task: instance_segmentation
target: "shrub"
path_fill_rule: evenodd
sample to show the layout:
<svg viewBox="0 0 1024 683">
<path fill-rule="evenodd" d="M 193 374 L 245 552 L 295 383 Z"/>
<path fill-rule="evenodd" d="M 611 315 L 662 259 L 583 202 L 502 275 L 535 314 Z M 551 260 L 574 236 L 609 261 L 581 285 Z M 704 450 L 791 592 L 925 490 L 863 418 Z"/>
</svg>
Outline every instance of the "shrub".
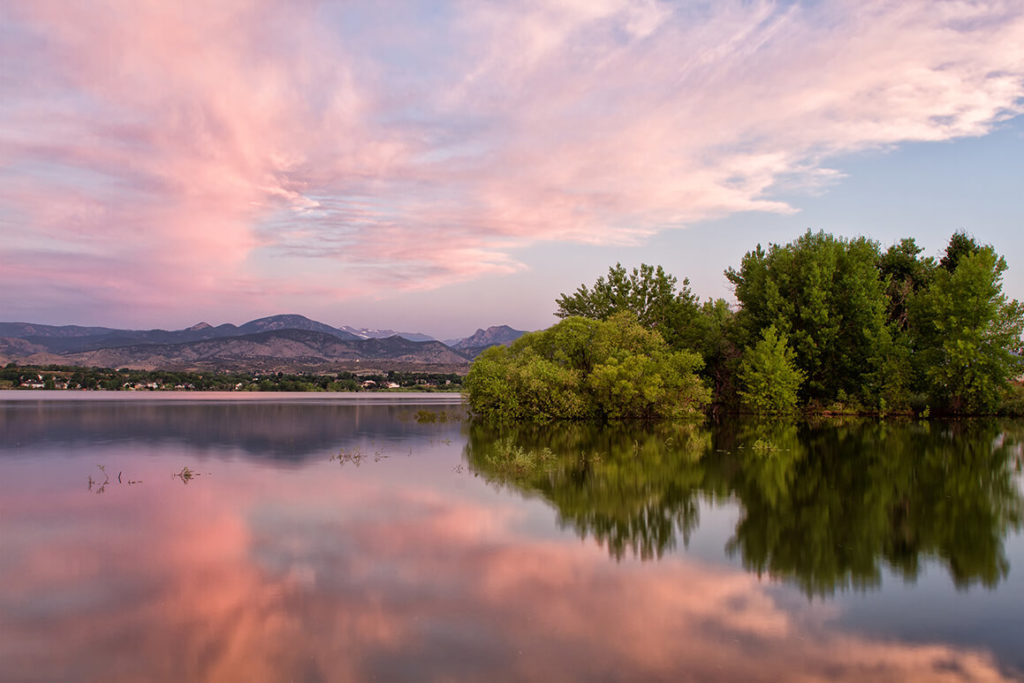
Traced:
<svg viewBox="0 0 1024 683">
<path fill-rule="evenodd" d="M 602 321 L 571 316 L 546 331 L 525 335 L 507 348 L 495 347 L 484 352 L 473 364 L 464 385 L 472 411 L 479 415 L 500 420 L 606 419 L 641 419 L 676 418 L 698 414 L 710 400 L 710 393 L 697 375 L 703 363 L 698 355 L 688 351 L 672 351 L 657 332 L 644 328 L 630 312 L 623 312 Z"/>
<path fill-rule="evenodd" d="M 778 333 L 773 325 L 763 329 L 761 340 L 753 347 L 746 350 L 739 369 L 740 397 L 747 407 L 757 413 L 783 413 L 792 411 L 797 407 L 799 389 L 806 375 L 795 366 L 795 355 L 784 335 Z"/>
</svg>

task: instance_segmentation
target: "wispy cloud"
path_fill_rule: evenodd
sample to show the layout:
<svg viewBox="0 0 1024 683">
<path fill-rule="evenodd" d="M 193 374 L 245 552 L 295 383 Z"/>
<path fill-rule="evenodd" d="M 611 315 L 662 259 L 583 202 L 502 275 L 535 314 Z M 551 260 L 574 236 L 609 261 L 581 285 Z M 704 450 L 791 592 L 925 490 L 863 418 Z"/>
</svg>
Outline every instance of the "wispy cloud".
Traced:
<svg viewBox="0 0 1024 683">
<path fill-rule="evenodd" d="M 430 11 L 416 5 L 353 6 L 313 2 L 174 3 L 116 0 L 92 3 L 38 1 L 0 4 L 0 232 L 0 286 L 24 298 L 28 282 L 80 293 L 84 300 L 170 307 L 183 297 L 216 295 L 241 302 L 301 296 L 302 291 L 339 299 L 375 288 L 420 289 L 519 268 L 514 249 L 549 240 L 628 245 L 659 231 L 741 211 L 794 211 L 772 195 L 781 182 L 811 187 L 832 181 L 829 158 L 861 149 L 979 135 L 1024 109 L 1024 2 L 669 3 L 652 0 L 451 3 Z M 294 268 L 296 260 L 327 260 L 334 266 L 327 281 L 319 268 Z"/>
</svg>

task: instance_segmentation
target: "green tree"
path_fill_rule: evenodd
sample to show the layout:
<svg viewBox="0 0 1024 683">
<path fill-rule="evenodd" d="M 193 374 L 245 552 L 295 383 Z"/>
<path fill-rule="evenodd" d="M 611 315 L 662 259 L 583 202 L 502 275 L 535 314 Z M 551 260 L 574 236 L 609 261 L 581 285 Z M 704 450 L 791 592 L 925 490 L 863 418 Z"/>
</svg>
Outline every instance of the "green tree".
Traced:
<svg viewBox="0 0 1024 683">
<path fill-rule="evenodd" d="M 870 390 L 870 395 L 866 397 L 869 406 L 875 407 L 883 414 L 892 409 L 902 410 L 909 407 L 913 396 L 914 382 L 911 341 L 906 333 L 887 327 L 881 331 L 872 356 L 869 361 L 871 371 L 865 375 L 865 380 Z"/>
<path fill-rule="evenodd" d="M 960 262 L 964 257 L 978 253 L 982 248 L 973 237 L 969 236 L 966 232 L 961 230 L 952 235 L 948 244 L 945 252 L 939 263 L 940 267 L 951 273 L 956 270 Z"/>
<path fill-rule="evenodd" d="M 912 295 L 928 285 L 933 277 L 936 266 L 934 259 L 919 257 L 924 248 L 919 247 L 913 238 L 906 238 L 893 245 L 879 257 L 878 264 L 879 275 L 885 284 L 888 299 L 887 316 L 890 323 L 898 330 L 906 330 L 908 325 L 907 302 Z"/>
<path fill-rule="evenodd" d="M 886 302 L 884 282 L 878 276 L 879 249 L 877 244 L 863 237 L 847 240 L 818 232 L 808 232 L 788 245 L 771 244 L 766 252 L 760 246 L 745 255 L 738 270 L 730 269 L 725 272 L 741 305 L 738 317 L 745 346 L 751 344 L 765 328 L 775 325 L 778 332 L 785 334 L 795 353 L 796 365 L 807 375 L 802 392 L 805 399 L 828 403 L 850 396 L 873 402 L 878 387 L 872 386 L 886 326 Z"/>
<path fill-rule="evenodd" d="M 945 267 L 938 269 L 931 285 L 913 297 L 909 303 L 910 321 L 914 337 L 916 369 L 934 407 L 956 413 L 983 413 L 995 411 L 1009 381 L 1022 372 L 1021 335 L 1024 330 L 1024 307 L 1015 300 L 1008 300 L 1002 292 L 1002 275 L 1007 267 L 1004 259 L 989 245 L 972 252 L 963 248 L 963 234 L 958 232 L 951 240 L 946 261 L 957 263 L 951 271 Z"/>
<path fill-rule="evenodd" d="M 619 312 L 628 311 L 633 313 L 641 324 L 658 332 L 672 349 L 696 351 L 703 358 L 703 366 L 700 375 L 713 390 L 716 402 L 731 403 L 735 395 L 733 378 L 742 346 L 738 342 L 735 314 L 724 299 L 710 300 L 700 303 L 689 288 L 689 281 L 684 278 L 681 289 L 677 289 L 677 278 L 666 273 L 662 267 L 643 264 L 629 272 L 617 263 L 606 276 L 599 277 L 592 289 L 582 284 L 573 295 L 561 294 L 557 301 L 556 315 L 563 318 L 576 316 L 603 321 Z"/>
<path fill-rule="evenodd" d="M 739 394 L 745 405 L 756 413 L 781 413 L 792 412 L 797 406 L 799 389 L 804 379 L 804 373 L 795 366 L 795 354 L 789 346 L 785 336 L 778 333 L 773 324 L 762 331 L 761 340 L 744 354 L 739 370 L 738 377 L 740 387 Z"/>
<path fill-rule="evenodd" d="M 596 357 L 586 380 L 586 390 L 598 416 L 604 419 L 641 419 L 680 418 L 698 414 L 710 399 L 710 394 L 697 373 L 703 365 L 699 355 L 690 351 L 671 349 L 658 332 L 645 327 L 629 312 L 618 314 L 599 324 L 591 342 Z"/>
<path fill-rule="evenodd" d="M 618 263 L 609 269 L 607 277 L 600 276 L 591 289 L 582 283 L 572 295 L 562 293 L 557 300 L 556 316 L 563 318 L 575 316 L 604 321 L 617 313 L 627 311 L 632 312 L 641 325 L 659 332 L 673 348 L 695 348 L 700 338 L 693 326 L 699 310 L 699 303 L 689 288 L 689 281 L 684 278 L 681 289 L 677 289 L 678 279 L 666 273 L 662 267 L 645 264 L 629 272 Z"/>
<path fill-rule="evenodd" d="M 508 347 L 494 347 L 479 355 L 463 383 L 472 411 L 479 415 L 505 421 L 568 419 L 641 419 L 674 418 L 698 414 L 711 397 L 697 373 L 702 360 L 694 352 L 671 350 L 658 333 L 643 327 L 632 313 L 622 312 L 602 321 L 571 316 L 546 331 L 527 334 Z"/>
</svg>

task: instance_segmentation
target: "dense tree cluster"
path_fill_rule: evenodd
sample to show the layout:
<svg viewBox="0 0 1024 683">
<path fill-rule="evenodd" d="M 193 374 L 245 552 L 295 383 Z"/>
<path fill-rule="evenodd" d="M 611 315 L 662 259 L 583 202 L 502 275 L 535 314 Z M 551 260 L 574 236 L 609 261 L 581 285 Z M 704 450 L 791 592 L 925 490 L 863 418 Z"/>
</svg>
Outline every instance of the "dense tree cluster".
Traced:
<svg viewBox="0 0 1024 683">
<path fill-rule="evenodd" d="M 525 335 L 508 347 L 497 346 L 484 351 L 474 363 L 464 382 L 473 412 L 502 420 L 547 419 L 633 419 L 674 418 L 698 414 L 710 399 L 710 393 L 696 373 L 702 365 L 700 355 L 692 351 L 672 349 L 658 333 L 642 325 L 631 311 L 613 312 L 607 320 L 596 320 L 575 316 L 567 318 L 548 330 Z"/>
<path fill-rule="evenodd" d="M 809 231 L 792 243 L 747 252 L 739 269 L 726 271 L 739 301 L 734 338 L 745 359 L 757 351 L 753 343 L 764 330 L 772 326 L 789 340 L 796 368 L 807 376 L 799 391 L 802 402 L 813 407 L 850 407 L 881 411 L 910 408 L 974 414 L 995 412 L 1008 396 L 1014 379 L 1022 373 L 1021 335 L 1024 330 L 1024 308 L 1003 296 L 1001 281 L 1007 265 L 991 246 L 980 245 L 964 233 L 954 234 L 940 261 L 923 256 L 913 239 L 905 239 L 883 253 L 877 243 L 861 238 L 847 240 Z M 757 408 L 757 402 L 745 397 L 746 405 Z"/>
<path fill-rule="evenodd" d="M 583 329 L 581 319 L 608 321 L 625 313 L 665 344 L 660 354 L 691 352 L 704 361 L 690 366 L 712 391 L 715 406 L 771 413 L 803 409 L 848 412 L 930 411 L 955 414 L 984 414 L 1019 411 L 1024 403 L 1024 388 L 1014 381 L 1024 370 L 1021 335 L 1024 330 L 1024 306 L 1002 294 L 1002 277 L 1008 265 L 993 249 L 962 232 L 954 234 L 941 258 L 924 257 L 914 239 L 904 239 L 884 251 L 877 242 L 864 238 L 847 239 L 809 231 L 789 244 L 755 248 L 724 274 L 733 285 L 738 306 L 734 309 L 723 299 L 698 302 L 685 279 L 681 283 L 658 266 L 643 265 L 630 271 L 617 263 L 591 287 L 582 284 L 573 294 L 558 297 L 556 314 L 568 329 Z M 630 407 L 637 392 L 659 386 L 653 360 L 640 371 L 644 352 L 633 350 L 628 364 L 619 363 L 615 380 L 602 385 L 604 374 L 584 373 L 556 357 L 558 350 L 531 355 L 530 342 L 516 351 L 495 351 L 474 365 L 467 388 L 476 412 L 519 417 L 555 417 L 657 415 L 659 409 Z M 592 397 L 603 396 L 600 408 L 570 404 L 557 409 L 542 404 L 562 396 L 564 386 L 586 386 Z M 538 400 L 517 402 L 513 408 L 492 398 L 497 395 L 481 378 L 503 373 L 503 390 L 522 397 L 525 385 Z M 564 337 L 565 330 L 551 332 L 551 339 Z"/>
</svg>

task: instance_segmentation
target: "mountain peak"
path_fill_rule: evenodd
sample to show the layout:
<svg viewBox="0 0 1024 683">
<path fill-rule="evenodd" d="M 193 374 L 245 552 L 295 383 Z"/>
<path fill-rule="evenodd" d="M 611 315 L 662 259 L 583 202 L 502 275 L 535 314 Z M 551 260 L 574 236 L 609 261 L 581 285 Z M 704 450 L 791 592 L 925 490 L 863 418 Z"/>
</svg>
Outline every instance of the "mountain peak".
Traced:
<svg viewBox="0 0 1024 683">
<path fill-rule="evenodd" d="M 283 329 L 294 324 L 306 324 L 315 322 L 305 316 L 298 314 L 277 314 L 260 318 L 250 321 L 244 325 L 266 327 L 266 328 Z"/>
<path fill-rule="evenodd" d="M 212 328 L 212 325 L 204 321 L 202 321 L 188 328 L 187 327 L 187 331 L 200 331 Z"/>
<path fill-rule="evenodd" d="M 527 332 L 516 330 L 507 325 L 490 326 L 485 329 L 479 329 L 472 335 L 457 342 L 451 346 L 456 349 L 468 349 L 498 345 L 508 345 Z"/>
<path fill-rule="evenodd" d="M 238 328 L 245 334 L 292 329 L 321 332 L 343 339 L 355 339 L 359 337 L 348 332 L 333 327 L 298 314 L 280 314 L 249 321 Z"/>
</svg>

